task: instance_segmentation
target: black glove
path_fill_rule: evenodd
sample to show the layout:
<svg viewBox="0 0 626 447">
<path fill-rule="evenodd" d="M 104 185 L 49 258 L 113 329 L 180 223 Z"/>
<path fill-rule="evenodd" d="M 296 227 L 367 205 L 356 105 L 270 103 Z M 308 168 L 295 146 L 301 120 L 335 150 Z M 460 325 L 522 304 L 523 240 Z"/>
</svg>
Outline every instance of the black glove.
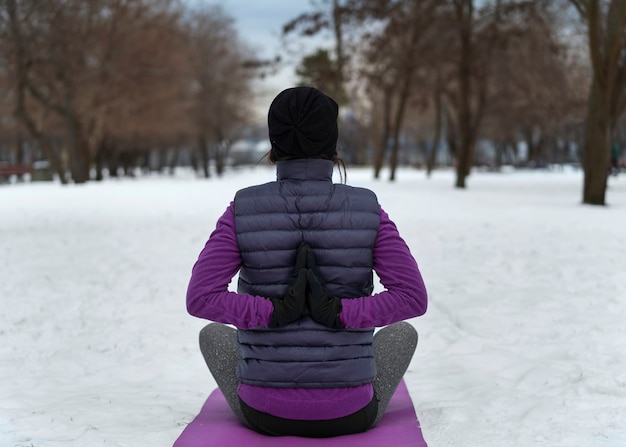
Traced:
<svg viewBox="0 0 626 447">
<path fill-rule="evenodd" d="M 317 275 L 315 261 L 312 252 L 309 251 L 307 259 L 307 271 L 308 285 L 307 304 L 309 313 L 314 320 L 321 324 L 330 328 L 340 329 L 344 327 L 339 317 L 342 307 L 341 300 L 337 298 L 329 296 L 326 291 L 324 285 Z"/>
<path fill-rule="evenodd" d="M 301 243 L 296 254 L 296 261 L 293 272 L 290 277 L 287 288 L 287 293 L 281 297 L 277 298 L 270 298 L 274 308 L 270 321 L 269 326 L 273 328 L 285 326 L 301 318 L 306 312 L 306 296 L 307 278 L 306 261 L 309 251 L 309 246 L 305 243 Z"/>
</svg>

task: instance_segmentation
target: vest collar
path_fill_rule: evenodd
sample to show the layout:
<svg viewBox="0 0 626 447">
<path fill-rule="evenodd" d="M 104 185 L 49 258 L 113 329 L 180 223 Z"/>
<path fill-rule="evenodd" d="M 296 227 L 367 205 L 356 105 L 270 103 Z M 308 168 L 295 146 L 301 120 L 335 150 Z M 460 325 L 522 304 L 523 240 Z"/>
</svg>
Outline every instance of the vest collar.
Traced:
<svg viewBox="0 0 626 447">
<path fill-rule="evenodd" d="M 325 159 L 316 159 L 306 158 L 304 159 L 298 159 L 278 161 L 276 164 L 277 174 L 277 180 L 294 179 L 299 180 L 314 179 L 319 180 L 326 179 L 331 180 L 333 171 L 334 163 L 333 161 Z"/>
</svg>

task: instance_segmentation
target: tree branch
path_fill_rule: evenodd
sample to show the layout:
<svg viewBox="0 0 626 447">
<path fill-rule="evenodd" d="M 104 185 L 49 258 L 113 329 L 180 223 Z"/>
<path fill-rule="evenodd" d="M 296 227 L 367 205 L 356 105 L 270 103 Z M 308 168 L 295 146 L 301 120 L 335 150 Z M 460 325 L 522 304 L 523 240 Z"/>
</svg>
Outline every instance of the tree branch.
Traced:
<svg viewBox="0 0 626 447">
<path fill-rule="evenodd" d="M 570 3 L 576 8 L 579 13 L 581 17 L 581 18 L 586 19 L 586 18 L 588 14 L 588 2 L 584 0 L 570 0 Z"/>
<path fill-rule="evenodd" d="M 626 30 L 626 2 L 621 0 L 611 2 L 607 15 L 606 24 L 606 54 L 605 67 L 615 67 L 619 64 L 619 60 L 624 48 L 624 41 Z"/>
</svg>

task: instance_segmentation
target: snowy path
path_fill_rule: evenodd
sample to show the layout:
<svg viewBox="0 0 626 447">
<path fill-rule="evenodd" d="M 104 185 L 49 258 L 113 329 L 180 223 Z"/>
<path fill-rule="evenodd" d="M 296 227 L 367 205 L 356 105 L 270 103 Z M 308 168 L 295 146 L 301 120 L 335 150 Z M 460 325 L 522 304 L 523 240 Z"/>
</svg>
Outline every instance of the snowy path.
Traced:
<svg viewBox="0 0 626 447">
<path fill-rule="evenodd" d="M 608 209 L 580 206 L 581 173 L 533 172 L 471 175 L 467 192 L 454 190 L 451 172 L 437 172 L 429 182 L 420 171 L 401 170 L 397 184 L 372 181 L 370 171 L 348 170 L 348 183 L 372 188 L 410 246 L 419 263 L 432 300 L 426 316 L 411 321 L 420 332 L 420 342 L 406 379 L 430 447 L 575 446 L 626 446 L 626 342 L 623 319 L 626 314 L 626 178 L 611 179 Z M 273 171 L 259 168 L 230 173 L 224 180 L 198 180 L 187 174 L 64 187 L 38 184 L 2 186 L 0 192 L 0 447 L 92 446 L 170 446 L 214 386 L 196 346 L 196 337 L 204 322 L 186 315 L 184 296 L 192 264 L 237 188 L 273 179 Z"/>
</svg>

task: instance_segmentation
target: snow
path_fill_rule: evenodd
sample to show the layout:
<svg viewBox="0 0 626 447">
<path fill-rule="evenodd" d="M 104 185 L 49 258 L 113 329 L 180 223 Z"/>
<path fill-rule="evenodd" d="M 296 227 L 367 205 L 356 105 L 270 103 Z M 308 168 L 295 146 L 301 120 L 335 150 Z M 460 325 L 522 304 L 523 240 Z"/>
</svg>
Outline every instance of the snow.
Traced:
<svg viewBox="0 0 626 447">
<path fill-rule="evenodd" d="M 397 183 L 372 180 L 371 170 L 348 169 L 348 183 L 372 188 L 415 254 L 430 294 L 429 311 L 422 317 L 411 320 L 420 334 L 419 346 L 405 378 L 430 447 L 575 446 L 626 446 L 626 342 L 623 319 L 626 314 L 626 178 L 610 178 L 607 207 L 581 206 L 582 173 L 575 171 L 544 171 L 471 174 L 468 190 L 453 189 L 453 173 L 440 170 L 429 181 L 420 170 L 400 170 Z M 274 179 L 272 168 L 259 167 L 228 172 L 223 179 L 202 180 L 183 170 L 173 177 L 157 176 L 66 186 L 39 183 L 11 184 L 0 188 L 0 447 L 171 446 L 215 386 L 197 347 L 197 333 L 206 323 L 185 313 L 185 292 L 191 269 L 211 230 L 238 188 Z"/>
</svg>

